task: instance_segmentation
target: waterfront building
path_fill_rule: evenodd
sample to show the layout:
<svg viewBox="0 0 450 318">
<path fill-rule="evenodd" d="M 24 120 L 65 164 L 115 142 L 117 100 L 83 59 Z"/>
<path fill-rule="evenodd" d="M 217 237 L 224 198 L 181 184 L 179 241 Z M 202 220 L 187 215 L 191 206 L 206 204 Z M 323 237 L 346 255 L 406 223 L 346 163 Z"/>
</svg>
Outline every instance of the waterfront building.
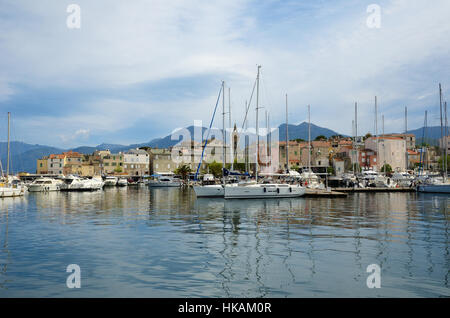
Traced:
<svg viewBox="0 0 450 318">
<path fill-rule="evenodd" d="M 409 150 L 415 150 L 416 148 L 416 138 L 414 134 L 398 134 L 392 133 L 394 134 L 386 134 L 379 136 L 382 137 L 394 137 L 404 139 L 406 143 L 406 149 Z"/>
<path fill-rule="evenodd" d="M 117 174 L 122 173 L 124 172 L 125 156 L 124 154 L 120 152 L 116 154 L 112 154 L 108 151 L 107 153 L 105 152 L 101 154 L 100 161 L 101 169 L 103 174 Z"/>
<path fill-rule="evenodd" d="M 420 152 L 413 150 L 409 150 L 408 148 L 408 169 L 413 169 L 420 164 Z M 426 153 L 425 151 L 424 153 Z"/>
<path fill-rule="evenodd" d="M 448 145 L 446 145 L 447 147 L 447 153 L 450 154 L 450 136 L 445 137 L 444 135 L 444 137 L 439 139 L 439 146 L 440 148 L 445 150 L 445 143 Z"/>
<path fill-rule="evenodd" d="M 66 156 L 62 154 L 52 154 L 48 156 L 47 164 L 48 166 L 47 172 L 50 174 L 58 175 L 63 174 L 63 170 L 66 163 Z"/>
<path fill-rule="evenodd" d="M 147 151 L 149 155 L 149 170 L 151 175 L 156 174 L 163 173 L 172 172 L 180 165 L 172 160 L 172 150 L 163 148 L 154 148 L 156 149 L 149 148 Z"/>
<path fill-rule="evenodd" d="M 406 154 L 406 140 L 401 137 L 396 137 L 388 136 L 384 135 L 379 137 L 370 137 L 365 140 L 365 148 L 374 152 L 377 153 L 376 165 L 375 165 L 373 170 L 380 171 L 384 164 L 389 164 L 393 170 L 398 170 L 403 171 L 407 169 Z"/>
<path fill-rule="evenodd" d="M 360 167 L 366 170 L 376 170 L 377 162 L 377 156 L 376 152 L 369 149 L 363 149 L 359 151 L 358 156 L 358 162 Z"/>
<path fill-rule="evenodd" d="M 288 168 L 290 169 L 294 168 L 295 169 L 299 168 L 301 163 L 300 148 L 300 143 L 296 141 L 289 141 L 288 155 L 289 161 L 289 167 L 286 166 L 286 142 L 284 141 L 280 141 L 279 144 L 279 169 L 284 171 Z"/>
<path fill-rule="evenodd" d="M 74 152 L 71 150 L 67 152 L 63 152 L 62 155 L 65 156 L 66 160 L 65 161 L 66 164 L 81 164 L 81 163 L 83 160 L 83 154 L 76 152 Z"/>
<path fill-rule="evenodd" d="M 124 172 L 129 175 L 141 176 L 149 174 L 149 155 L 146 150 L 140 149 L 130 149 L 129 151 L 123 154 L 123 164 Z"/>
<path fill-rule="evenodd" d="M 37 159 L 37 166 L 36 173 L 39 174 L 49 174 L 48 167 L 48 157 L 46 156 L 40 159 Z"/>
</svg>

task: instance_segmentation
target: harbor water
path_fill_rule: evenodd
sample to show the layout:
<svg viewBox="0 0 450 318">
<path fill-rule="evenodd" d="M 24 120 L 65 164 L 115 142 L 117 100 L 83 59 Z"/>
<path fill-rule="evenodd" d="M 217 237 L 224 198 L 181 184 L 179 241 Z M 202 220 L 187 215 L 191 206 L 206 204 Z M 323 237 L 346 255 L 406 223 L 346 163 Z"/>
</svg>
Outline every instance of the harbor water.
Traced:
<svg viewBox="0 0 450 318">
<path fill-rule="evenodd" d="M 22 197 L 0 199 L 0 297 L 433 297 L 450 296 L 449 280 L 450 260 L 449 224 L 450 196 L 444 195 L 409 193 L 356 193 L 344 198 L 307 198 L 252 200 L 197 199 L 192 189 L 164 188 L 135 187 L 109 189 L 93 192 L 77 192 L 29 193 Z M 373 263 L 380 267 L 381 288 L 367 288 L 367 267 Z M 70 274 L 66 270 L 71 263 L 80 267 L 81 288 L 68 288 L 66 281 Z"/>
</svg>

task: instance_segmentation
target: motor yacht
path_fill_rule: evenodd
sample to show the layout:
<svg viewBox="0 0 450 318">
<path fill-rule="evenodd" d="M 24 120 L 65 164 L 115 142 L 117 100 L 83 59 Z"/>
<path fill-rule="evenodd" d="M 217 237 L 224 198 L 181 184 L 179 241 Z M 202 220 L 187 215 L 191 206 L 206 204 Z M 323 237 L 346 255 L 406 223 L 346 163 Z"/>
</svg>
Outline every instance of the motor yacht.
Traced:
<svg viewBox="0 0 450 318">
<path fill-rule="evenodd" d="M 181 185 L 181 179 L 177 178 L 172 175 L 155 175 L 155 177 L 153 180 L 149 180 L 148 186 L 152 187 L 180 187 Z"/>
<path fill-rule="evenodd" d="M 128 185 L 128 180 L 125 178 L 119 178 L 117 182 L 117 186 L 123 187 Z"/>
<path fill-rule="evenodd" d="M 107 176 L 104 181 L 104 186 L 116 186 L 118 182 L 118 178 L 114 176 Z"/>
<path fill-rule="evenodd" d="M 39 178 L 33 181 L 28 187 L 28 191 L 31 192 L 42 192 L 55 191 L 59 191 L 60 187 L 63 183 L 63 181 L 62 180 L 45 177 L 41 178 Z"/>
</svg>

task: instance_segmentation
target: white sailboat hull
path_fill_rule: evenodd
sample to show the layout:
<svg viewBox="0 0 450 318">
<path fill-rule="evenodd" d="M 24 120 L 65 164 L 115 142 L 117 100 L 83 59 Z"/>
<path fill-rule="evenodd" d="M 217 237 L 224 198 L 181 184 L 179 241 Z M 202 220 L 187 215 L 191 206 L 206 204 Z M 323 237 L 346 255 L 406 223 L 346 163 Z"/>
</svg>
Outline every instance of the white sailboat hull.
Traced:
<svg viewBox="0 0 450 318">
<path fill-rule="evenodd" d="M 225 187 L 224 191 L 224 195 L 225 199 L 247 199 L 270 198 L 290 198 L 303 196 L 305 193 L 305 188 L 297 185 L 292 185 L 284 186 L 274 185 L 256 184 L 258 185 L 240 186 L 235 186 Z"/>
<path fill-rule="evenodd" d="M 225 194 L 224 187 L 221 185 L 205 185 L 203 186 L 194 186 L 194 191 L 197 197 L 224 197 L 224 192 Z"/>
<path fill-rule="evenodd" d="M 13 197 L 22 196 L 24 193 L 23 189 L 19 188 L 7 187 L 0 187 L 0 198 Z"/>
</svg>

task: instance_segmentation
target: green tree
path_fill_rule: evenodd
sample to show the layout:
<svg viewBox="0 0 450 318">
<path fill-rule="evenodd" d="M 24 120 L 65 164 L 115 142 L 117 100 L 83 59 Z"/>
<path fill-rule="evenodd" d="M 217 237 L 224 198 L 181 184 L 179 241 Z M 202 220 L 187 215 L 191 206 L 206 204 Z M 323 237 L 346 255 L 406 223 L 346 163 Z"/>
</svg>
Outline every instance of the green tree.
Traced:
<svg viewBox="0 0 450 318">
<path fill-rule="evenodd" d="M 366 139 L 372 137 L 372 134 L 368 132 L 364 137 L 364 139 Z"/>
<path fill-rule="evenodd" d="M 216 177 L 221 177 L 222 175 L 222 163 L 219 163 L 215 161 L 208 165 L 209 169 L 209 172 L 215 176 Z"/>
<path fill-rule="evenodd" d="M 335 171 L 333 167 L 332 166 L 328 166 L 327 169 L 327 173 L 330 175 L 334 175 L 335 173 Z"/>
<path fill-rule="evenodd" d="M 385 164 L 381 169 L 381 172 L 391 173 L 392 172 L 392 168 L 389 164 Z"/>
<path fill-rule="evenodd" d="M 315 140 L 316 141 L 326 141 L 327 139 L 324 135 L 320 135 L 316 137 Z"/>
<path fill-rule="evenodd" d="M 241 163 L 238 163 L 236 157 L 234 160 L 233 166 L 234 170 L 241 171 L 239 172 L 244 172 L 245 170 L 245 163 L 239 162 Z"/>
<path fill-rule="evenodd" d="M 445 156 L 441 156 L 441 159 L 440 157 L 438 161 L 439 167 L 439 168 L 442 172 L 443 166 L 443 157 Z M 449 171 L 450 169 L 449 170 L 450 160 L 450 155 L 447 155 L 447 171 Z"/>
<path fill-rule="evenodd" d="M 120 167 L 118 167 L 114 169 L 114 172 L 117 173 L 121 173 L 122 172 L 122 168 Z"/>
</svg>

